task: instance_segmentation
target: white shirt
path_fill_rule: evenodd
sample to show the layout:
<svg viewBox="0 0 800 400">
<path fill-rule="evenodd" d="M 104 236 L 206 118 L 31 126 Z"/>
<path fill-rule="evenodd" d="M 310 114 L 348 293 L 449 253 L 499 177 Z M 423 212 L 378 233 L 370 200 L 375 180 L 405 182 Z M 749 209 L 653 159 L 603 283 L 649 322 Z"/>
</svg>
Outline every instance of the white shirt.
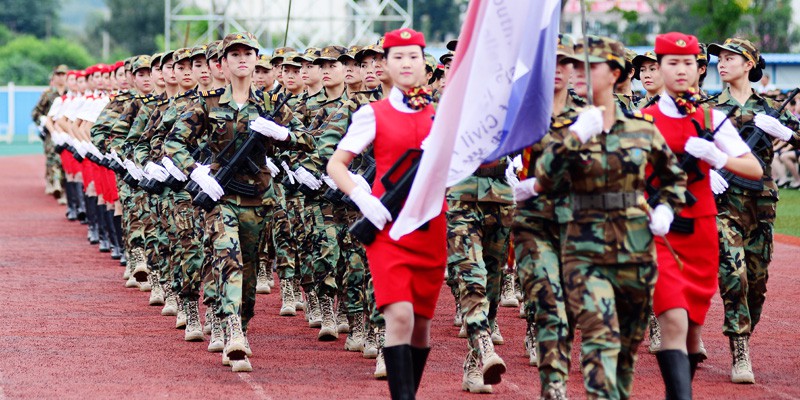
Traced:
<svg viewBox="0 0 800 400">
<path fill-rule="evenodd" d="M 351 124 L 348 128 L 346 135 L 342 138 L 337 147 L 337 149 L 345 150 L 355 154 L 359 154 L 374 141 L 376 133 L 376 123 L 374 109 L 369 105 L 365 105 L 353 114 Z M 408 107 L 403 101 L 403 94 L 401 90 L 394 86 L 390 91 L 388 99 L 392 107 L 398 111 L 409 114 L 418 112 L 423 110 L 414 110 Z"/>
<path fill-rule="evenodd" d="M 721 111 L 712 108 L 711 113 L 711 119 L 715 130 L 722 125 L 714 136 L 714 142 L 717 147 L 729 156 L 734 157 L 738 157 L 751 152 L 751 150 L 740 136 L 737 130 Z M 658 104 L 660 111 L 665 115 L 672 118 L 688 118 L 688 116 L 681 114 L 672 98 L 665 92 L 660 97 Z"/>
</svg>

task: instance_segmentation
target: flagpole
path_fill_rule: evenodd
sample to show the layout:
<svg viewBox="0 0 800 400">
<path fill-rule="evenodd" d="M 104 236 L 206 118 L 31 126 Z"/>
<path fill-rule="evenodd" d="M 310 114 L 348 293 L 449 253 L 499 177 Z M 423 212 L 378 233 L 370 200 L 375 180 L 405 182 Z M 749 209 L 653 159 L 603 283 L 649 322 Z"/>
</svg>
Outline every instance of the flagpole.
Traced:
<svg viewBox="0 0 800 400">
<path fill-rule="evenodd" d="M 587 32 L 586 23 L 587 25 L 585 10 L 585 0 L 580 0 L 581 16 L 581 31 L 583 39 L 584 65 L 584 69 L 586 81 L 587 89 L 587 101 L 589 105 L 593 105 L 593 90 L 590 72 L 589 56 L 588 49 L 588 45 Z"/>
<path fill-rule="evenodd" d="M 290 19 L 292 4 L 292 0 L 289 0 L 287 16 L 285 31 L 284 39 L 283 43 L 283 47 L 286 47 L 287 43 L 289 27 Z"/>
</svg>

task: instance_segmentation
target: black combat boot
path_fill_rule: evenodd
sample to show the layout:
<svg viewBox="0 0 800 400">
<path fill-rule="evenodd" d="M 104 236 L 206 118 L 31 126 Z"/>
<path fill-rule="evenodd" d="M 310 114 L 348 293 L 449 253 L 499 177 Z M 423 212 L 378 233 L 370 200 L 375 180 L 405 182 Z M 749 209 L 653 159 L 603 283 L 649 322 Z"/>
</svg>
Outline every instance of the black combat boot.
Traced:
<svg viewBox="0 0 800 400">
<path fill-rule="evenodd" d="M 415 392 L 414 371 L 412 359 L 411 345 L 398 345 L 396 346 L 387 346 L 383 348 L 383 352 L 386 366 L 387 376 L 390 392 L 392 400 L 411 400 L 415 399 Z"/>
<path fill-rule="evenodd" d="M 75 221 L 78 217 L 78 203 L 77 194 L 75 191 L 75 187 L 72 182 L 66 182 L 65 187 L 66 194 L 67 198 L 67 205 L 66 218 L 70 221 Z"/>
<path fill-rule="evenodd" d="M 99 231 L 101 223 L 100 216 L 97 211 L 98 206 L 96 201 L 98 200 L 96 196 L 87 196 L 86 203 L 86 217 L 88 224 L 87 240 L 92 244 L 97 244 L 99 241 Z"/>
<path fill-rule="evenodd" d="M 430 348 L 418 348 L 411 345 L 411 352 L 413 369 L 414 377 L 414 385 L 415 393 L 418 391 L 419 387 L 430 350 Z"/>
<path fill-rule="evenodd" d="M 689 356 L 681 350 L 662 350 L 656 353 L 656 357 L 660 368 L 666 391 L 666 400 L 692 400 L 692 385 Z"/>
<path fill-rule="evenodd" d="M 83 189 L 83 183 L 79 182 L 74 182 L 76 194 L 78 200 L 77 215 L 79 221 L 83 224 L 88 224 L 88 221 L 86 219 L 86 204 L 85 195 Z"/>
<path fill-rule="evenodd" d="M 102 223 L 100 224 L 99 235 L 99 252 L 111 252 L 110 233 L 111 235 L 107 221 L 106 214 L 107 216 L 107 210 L 105 205 L 97 205 L 97 211 Z"/>
<path fill-rule="evenodd" d="M 114 232 L 116 236 L 116 243 L 118 243 L 120 254 L 120 265 L 125 266 L 127 265 L 127 258 L 125 254 L 125 245 L 123 237 L 122 224 L 122 216 L 113 215 L 115 210 L 109 210 L 109 215 L 111 215 L 112 221 L 114 228 Z"/>
</svg>

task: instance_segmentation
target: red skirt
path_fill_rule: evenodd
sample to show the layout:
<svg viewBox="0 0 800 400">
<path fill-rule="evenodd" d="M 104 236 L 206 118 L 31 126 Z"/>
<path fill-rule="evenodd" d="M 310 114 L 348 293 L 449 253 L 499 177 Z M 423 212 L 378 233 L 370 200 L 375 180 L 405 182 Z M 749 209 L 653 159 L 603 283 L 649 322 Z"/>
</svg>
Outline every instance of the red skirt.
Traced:
<svg viewBox="0 0 800 400">
<path fill-rule="evenodd" d="M 67 150 L 62 150 L 60 154 L 61 156 L 61 160 L 62 166 L 66 174 L 73 175 L 80 171 L 78 168 L 79 164 L 72 154 L 72 153 Z"/>
<path fill-rule="evenodd" d="M 366 247 L 367 258 L 373 281 L 376 303 L 379 310 L 390 304 L 406 301 L 413 303 L 414 314 L 427 318 L 432 319 L 444 279 L 444 272 L 447 261 L 447 224 L 444 212 L 443 213 L 430 221 L 426 230 L 418 230 L 403 237 L 398 241 L 392 240 L 388 234 L 392 224 L 387 225 L 377 236 L 375 241 Z"/>
<path fill-rule="evenodd" d="M 118 200 L 119 198 L 118 190 L 116 182 L 116 175 L 112 170 L 108 169 L 104 169 L 104 176 L 105 180 L 104 191 L 103 195 L 104 199 L 107 204 L 112 204 Z"/>
<path fill-rule="evenodd" d="M 83 183 L 84 193 L 88 187 L 95 179 L 95 164 L 87 158 L 84 159 L 80 164 L 82 171 Z"/>
<path fill-rule="evenodd" d="M 658 277 L 655 287 L 653 307 L 656 316 L 670 309 L 682 308 L 687 310 L 690 321 L 703 326 L 712 299 L 718 287 L 719 245 L 716 216 L 711 216 L 694 218 L 694 234 L 668 233 L 667 238 L 683 264 L 682 271 L 661 237 L 656 237 L 656 244 L 658 268 Z"/>
</svg>

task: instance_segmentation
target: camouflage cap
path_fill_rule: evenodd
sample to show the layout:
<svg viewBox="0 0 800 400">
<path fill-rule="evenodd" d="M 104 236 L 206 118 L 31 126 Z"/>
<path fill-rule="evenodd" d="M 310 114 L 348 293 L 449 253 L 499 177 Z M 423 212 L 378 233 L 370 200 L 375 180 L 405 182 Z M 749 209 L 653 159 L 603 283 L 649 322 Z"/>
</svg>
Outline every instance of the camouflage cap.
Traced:
<svg viewBox="0 0 800 400">
<path fill-rule="evenodd" d="M 704 64 L 708 64 L 708 54 L 707 45 L 704 43 L 698 43 L 698 44 L 700 48 L 700 52 L 697 56 L 697 58 L 698 62 Z"/>
<path fill-rule="evenodd" d="M 559 33 L 558 37 L 557 48 L 556 52 L 557 56 L 570 56 L 574 55 L 574 41 L 571 35 Z"/>
<path fill-rule="evenodd" d="M 141 55 L 133 58 L 131 65 L 131 72 L 136 73 L 140 69 L 151 68 L 152 57 L 149 55 Z"/>
<path fill-rule="evenodd" d="M 281 47 L 275 49 L 272 54 L 270 61 L 270 63 L 274 64 L 278 64 L 283 61 L 284 57 L 287 53 L 296 53 L 296 49 L 289 47 Z"/>
<path fill-rule="evenodd" d="M 308 47 L 305 51 L 294 58 L 294 61 L 299 62 L 305 61 L 308 62 L 312 62 L 316 60 L 321 54 L 321 49 L 313 47 Z"/>
<path fill-rule="evenodd" d="M 192 49 L 188 48 L 182 48 L 175 50 L 173 53 L 172 59 L 174 63 L 177 63 L 181 61 L 190 59 L 192 54 Z"/>
<path fill-rule="evenodd" d="M 69 70 L 68 66 L 64 64 L 60 64 L 54 69 L 54 73 L 57 74 L 66 74 Z"/>
<path fill-rule="evenodd" d="M 319 56 L 312 62 L 315 64 L 320 64 L 324 61 L 338 61 L 340 56 L 347 55 L 348 49 L 342 46 L 334 45 L 330 45 L 332 46 L 327 46 L 322 49 Z"/>
<path fill-rule="evenodd" d="M 227 51 L 231 47 L 235 45 L 243 45 L 251 48 L 258 52 L 260 48 L 259 44 L 256 37 L 250 32 L 239 32 L 237 33 L 232 33 L 225 36 L 221 43 L 221 49 L 220 54 L 224 56 Z"/>
<path fill-rule="evenodd" d="M 383 44 L 383 37 L 375 44 L 371 44 L 363 47 L 356 53 L 354 57 L 356 61 L 360 63 L 364 56 L 377 54 L 384 55 Z"/>
<path fill-rule="evenodd" d="M 455 54 L 455 52 L 453 51 L 448 51 L 450 52 L 443 54 L 445 55 L 440 56 L 439 61 L 440 63 L 445 64 L 449 62 L 454 58 Z"/>
<path fill-rule="evenodd" d="M 191 58 L 194 58 L 200 56 L 206 58 L 206 53 L 208 49 L 208 45 L 204 44 L 204 45 L 197 46 L 191 49 Z"/>
<path fill-rule="evenodd" d="M 174 51 L 168 51 L 164 52 L 161 58 L 161 66 L 163 70 L 164 63 L 165 64 L 169 62 L 174 62 L 173 57 Z"/>
<path fill-rule="evenodd" d="M 130 72 L 131 70 L 131 64 L 135 57 L 129 57 L 124 60 L 124 64 L 123 64 L 126 71 Z"/>
<path fill-rule="evenodd" d="M 162 58 L 164 55 L 164 53 L 160 52 L 153 54 L 151 57 L 150 67 L 160 66 Z"/>
<path fill-rule="evenodd" d="M 626 47 L 625 50 L 625 56 L 626 66 L 631 67 L 633 67 L 633 59 L 639 55 L 634 51 L 633 50 Z"/>
<path fill-rule="evenodd" d="M 256 67 L 261 67 L 267 69 L 272 69 L 273 67 L 271 63 L 270 62 L 271 57 L 269 55 L 265 54 L 260 54 L 257 59 L 256 63 Z"/>
<path fill-rule="evenodd" d="M 206 59 L 208 60 L 219 57 L 219 47 L 222 41 L 220 40 L 216 40 L 207 44 L 206 55 Z"/>
<path fill-rule="evenodd" d="M 339 61 L 351 60 L 355 60 L 355 55 L 363 48 L 360 46 L 350 46 L 347 50 L 347 52 L 339 57 Z"/>
<path fill-rule="evenodd" d="M 640 76 L 639 71 L 642 65 L 646 62 L 657 62 L 657 56 L 654 51 L 647 51 L 641 55 L 637 55 L 632 61 L 634 68 L 634 74 L 633 78 L 639 80 L 640 80 Z"/>
<path fill-rule="evenodd" d="M 610 38 L 591 35 L 587 35 L 586 37 L 578 41 L 575 46 L 575 54 L 567 58 L 579 62 L 585 62 L 587 58 L 584 53 L 584 45 L 587 44 L 588 54 L 588 63 L 601 63 L 610 62 L 618 65 L 621 69 L 625 70 L 625 52 L 624 47 L 621 42 L 614 40 Z"/>
<path fill-rule="evenodd" d="M 429 71 L 427 72 L 432 72 L 436 69 L 437 63 L 438 65 L 436 58 L 432 55 L 428 53 L 424 53 L 426 69 Z"/>
<path fill-rule="evenodd" d="M 714 43 L 707 46 L 708 55 L 709 54 L 719 57 L 719 55 L 722 50 L 726 50 L 743 56 L 750 61 L 757 65 L 759 62 L 760 54 L 757 48 L 748 40 L 740 38 L 727 38 L 723 44 L 718 44 Z"/>
<path fill-rule="evenodd" d="M 300 58 L 300 54 L 296 52 L 289 52 L 284 54 L 282 61 L 281 66 L 291 66 L 300 68 L 302 65 L 299 61 L 295 61 Z"/>
</svg>

